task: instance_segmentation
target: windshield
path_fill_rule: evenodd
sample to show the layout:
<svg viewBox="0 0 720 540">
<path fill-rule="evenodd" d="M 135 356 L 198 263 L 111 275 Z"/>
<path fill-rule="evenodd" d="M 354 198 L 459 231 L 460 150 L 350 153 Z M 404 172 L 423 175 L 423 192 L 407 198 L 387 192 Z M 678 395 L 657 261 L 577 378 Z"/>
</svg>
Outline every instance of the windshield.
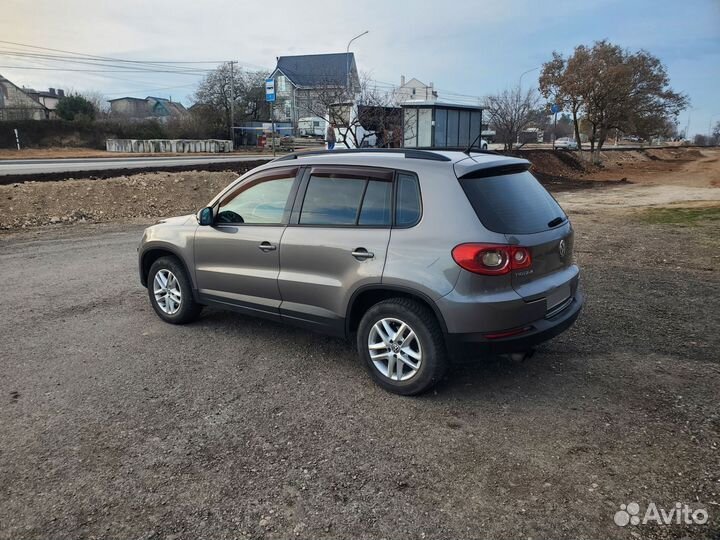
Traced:
<svg viewBox="0 0 720 540">
<path fill-rule="evenodd" d="M 491 231 L 507 234 L 528 234 L 544 231 L 562 224 L 567 219 L 563 211 L 555 200 L 535 178 L 531 173 L 525 171 L 517 173 L 473 178 L 464 178 L 460 180 L 462 187 L 482 224 Z"/>
</svg>

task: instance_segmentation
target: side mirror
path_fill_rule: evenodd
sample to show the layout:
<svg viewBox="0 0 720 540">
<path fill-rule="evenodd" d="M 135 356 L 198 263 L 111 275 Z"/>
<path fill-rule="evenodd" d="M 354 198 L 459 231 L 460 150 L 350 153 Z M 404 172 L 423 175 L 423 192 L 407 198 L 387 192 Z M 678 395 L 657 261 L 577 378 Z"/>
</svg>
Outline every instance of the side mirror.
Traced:
<svg viewBox="0 0 720 540">
<path fill-rule="evenodd" d="M 213 224 L 213 209 L 210 207 L 206 207 L 199 211 L 198 218 L 199 225 L 204 226 L 209 226 Z"/>
</svg>

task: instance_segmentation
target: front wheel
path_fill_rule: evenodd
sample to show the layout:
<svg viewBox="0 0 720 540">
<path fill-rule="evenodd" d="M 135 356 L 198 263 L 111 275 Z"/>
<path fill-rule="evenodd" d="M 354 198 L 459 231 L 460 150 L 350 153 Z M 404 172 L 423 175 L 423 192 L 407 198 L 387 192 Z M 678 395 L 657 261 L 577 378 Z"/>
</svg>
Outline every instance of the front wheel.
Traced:
<svg viewBox="0 0 720 540">
<path fill-rule="evenodd" d="M 485 151 L 489 150 L 488 149 L 488 145 L 487 144 L 483 144 L 482 146 L 482 150 Z"/>
<path fill-rule="evenodd" d="M 203 306 L 194 301 L 190 281 L 182 264 L 175 257 L 167 256 L 158 259 L 152 264 L 148 276 L 147 285 L 150 302 L 157 315 L 165 321 L 174 324 L 183 324 L 197 320 Z"/>
<path fill-rule="evenodd" d="M 403 395 L 415 395 L 427 390 L 436 384 L 443 376 L 447 368 L 447 360 L 442 332 L 432 311 L 422 304 L 414 300 L 405 298 L 393 298 L 378 303 L 369 309 L 363 317 L 358 328 L 357 341 L 358 352 L 375 382 L 390 392 Z"/>
</svg>

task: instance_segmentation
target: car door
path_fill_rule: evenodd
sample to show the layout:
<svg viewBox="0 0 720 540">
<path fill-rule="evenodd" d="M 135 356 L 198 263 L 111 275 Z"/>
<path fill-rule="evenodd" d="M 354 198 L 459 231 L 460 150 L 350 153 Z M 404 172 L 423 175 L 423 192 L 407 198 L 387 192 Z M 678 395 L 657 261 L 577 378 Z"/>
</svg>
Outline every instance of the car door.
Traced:
<svg viewBox="0 0 720 540">
<path fill-rule="evenodd" d="M 390 225 L 392 221 L 393 171 L 360 167 L 314 166 L 305 171 L 291 218 L 280 245 L 280 270 L 278 281 L 282 302 L 280 309 L 282 318 L 322 331 L 339 334 L 344 334 L 344 320 L 349 299 L 359 287 L 381 281 L 390 234 Z"/>
<path fill-rule="evenodd" d="M 196 281 L 201 299 L 223 303 L 250 313 L 279 318 L 280 294 L 277 282 L 279 267 L 279 250 L 280 240 L 289 218 L 297 185 L 298 167 L 264 171 L 248 178 L 220 199 L 214 208 L 215 218 L 212 226 L 201 226 L 197 228 L 194 242 Z"/>
</svg>

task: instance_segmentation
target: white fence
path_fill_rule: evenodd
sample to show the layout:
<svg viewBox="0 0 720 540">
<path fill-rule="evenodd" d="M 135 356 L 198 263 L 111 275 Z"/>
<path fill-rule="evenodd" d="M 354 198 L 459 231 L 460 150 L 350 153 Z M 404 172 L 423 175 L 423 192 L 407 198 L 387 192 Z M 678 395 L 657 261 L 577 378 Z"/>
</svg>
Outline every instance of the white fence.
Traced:
<svg viewBox="0 0 720 540">
<path fill-rule="evenodd" d="M 174 140 L 168 139 L 154 139 L 146 140 L 124 139 L 108 139 L 106 142 L 106 150 L 110 152 L 133 153 L 225 153 L 233 151 L 233 143 L 229 140 L 219 140 L 215 139 L 199 140 L 178 139 Z"/>
</svg>

